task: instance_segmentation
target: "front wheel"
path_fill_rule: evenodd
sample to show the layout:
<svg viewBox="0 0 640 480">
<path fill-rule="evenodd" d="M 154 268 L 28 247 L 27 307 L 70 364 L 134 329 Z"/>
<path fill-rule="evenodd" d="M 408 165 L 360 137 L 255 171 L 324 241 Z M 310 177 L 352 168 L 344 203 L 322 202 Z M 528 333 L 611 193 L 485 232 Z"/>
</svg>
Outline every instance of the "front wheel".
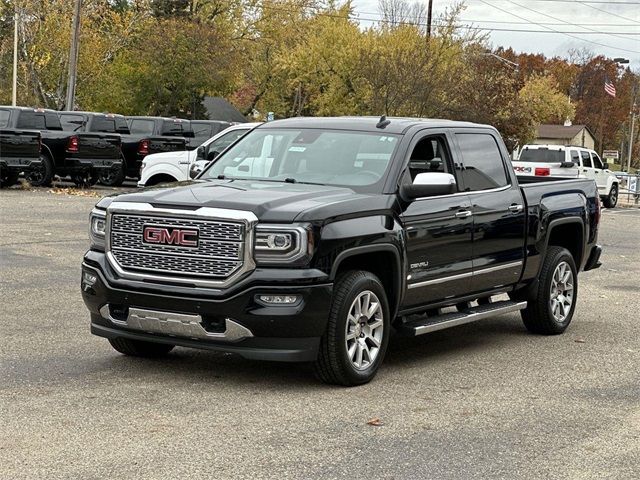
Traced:
<svg viewBox="0 0 640 480">
<path fill-rule="evenodd" d="M 122 185 L 125 179 L 125 169 L 123 164 L 112 167 L 99 175 L 98 181 L 103 185 L 108 186 L 117 187 Z"/>
<path fill-rule="evenodd" d="M 611 188 L 609 194 L 603 200 L 603 205 L 607 208 L 613 208 L 617 205 L 618 197 L 618 187 L 615 183 Z"/>
<path fill-rule="evenodd" d="M 96 184 L 98 180 L 97 176 L 89 171 L 87 171 L 81 174 L 76 174 L 71 177 L 73 182 L 77 187 L 84 188 L 88 188 Z"/>
<path fill-rule="evenodd" d="M 548 248 L 547 253 L 539 277 L 539 285 L 537 294 L 527 299 L 528 303 L 527 308 L 521 311 L 522 319 L 529 332 L 546 335 L 553 335 L 563 333 L 571 322 L 577 301 L 578 285 L 577 271 L 573 257 L 567 249 L 555 246 Z"/>
<path fill-rule="evenodd" d="M 384 357 L 387 348 L 390 330 L 390 316 L 388 302 L 384 288 L 377 276 L 365 271 L 349 271 L 336 283 L 326 332 L 321 341 L 319 354 L 315 364 L 316 375 L 326 383 L 354 386 L 369 382 L 375 375 Z"/>
</svg>

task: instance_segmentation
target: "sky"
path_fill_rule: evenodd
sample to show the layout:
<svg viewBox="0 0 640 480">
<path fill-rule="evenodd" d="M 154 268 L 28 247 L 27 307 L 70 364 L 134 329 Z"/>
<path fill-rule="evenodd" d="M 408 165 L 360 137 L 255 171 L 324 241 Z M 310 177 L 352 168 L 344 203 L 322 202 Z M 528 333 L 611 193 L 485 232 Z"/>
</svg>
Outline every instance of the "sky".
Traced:
<svg viewBox="0 0 640 480">
<path fill-rule="evenodd" d="M 630 66 L 636 72 L 640 71 L 640 0 L 583 1 L 579 0 L 465 0 L 466 8 L 461 17 L 463 24 L 494 29 L 540 30 L 551 33 L 490 31 L 490 41 L 493 46 L 511 47 L 518 52 L 541 53 L 551 57 L 556 56 L 567 57 L 570 50 L 587 48 L 596 55 L 603 55 L 611 58 L 622 57 L 630 60 Z M 354 8 L 361 18 L 378 18 L 378 0 L 353 0 Z M 434 18 L 448 7 L 459 2 L 452 0 L 433 0 Z M 571 32 L 567 35 L 553 32 L 552 30 Z M 372 22 L 361 21 L 364 27 Z M 421 3 L 427 4 L 428 0 L 417 0 Z M 574 32 L 589 32 L 584 34 Z"/>
</svg>

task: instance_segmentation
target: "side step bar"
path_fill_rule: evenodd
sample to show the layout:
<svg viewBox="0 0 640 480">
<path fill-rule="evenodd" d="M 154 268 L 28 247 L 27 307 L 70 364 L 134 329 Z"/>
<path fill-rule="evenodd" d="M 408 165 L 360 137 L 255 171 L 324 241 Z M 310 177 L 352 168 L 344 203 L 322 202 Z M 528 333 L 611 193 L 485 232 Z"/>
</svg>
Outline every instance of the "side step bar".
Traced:
<svg viewBox="0 0 640 480">
<path fill-rule="evenodd" d="M 448 328 L 473 322 L 479 320 L 524 309 L 527 305 L 527 301 L 519 302 L 508 300 L 472 307 L 461 312 L 454 312 L 430 317 L 422 316 L 414 320 L 410 320 L 403 324 L 398 329 L 400 334 L 407 336 L 416 336 Z"/>
</svg>

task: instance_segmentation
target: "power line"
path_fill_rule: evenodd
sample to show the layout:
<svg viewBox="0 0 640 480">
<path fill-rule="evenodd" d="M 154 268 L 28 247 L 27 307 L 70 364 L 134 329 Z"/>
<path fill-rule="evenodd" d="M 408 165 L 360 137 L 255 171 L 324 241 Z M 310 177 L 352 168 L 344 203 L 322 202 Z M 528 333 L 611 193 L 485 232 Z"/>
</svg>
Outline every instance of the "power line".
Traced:
<svg viewBox="0 0 640 480">
<path fill-rule="evenodd" d="M 511 0 L 506 0 L 510 3 L 524 9 L 528 10 L 537 14 L 542 15 L 555 20 L 562 21 L 564 19 L 555 16 L 544 13 L 526 6 L 522 5 Z M 630 40 L 630 38 L 622 36 L 617 33 L 608 33 L 600 32 L 591 28 L 584 26 L 580 27 L 592 32 L 601 33 L 612 36 L 620 38 L 626 40 Z M 631 33 L 631 35 L 637 35 L 637 33 Z M 574 25 L 571 23 L 566 23 L 569 25 Z"/>
<path fill-rule="evenodd" d="M 532 0 L 538 2 L 561 3 L 584 3 L 595 4 L 618 5 L 640 5 L 640 1 L 629 1 L 625 0 L 613 2 L 614 1 L 595 0 L 597 1 L 581 0 Z"/>
<path fill-rule="evenodd" d="M 477 0 L 485 4 L 503 12 L 520 19 L 528 22 L 532 24 L 540 26 L 548 30 L 585 42 L 608 48 L 611 48 L 617 50 L 636 54 L 640 54 L 640 51 L 631 50 L 612 46 L 598 42 L 588 40 L 578 37 L 573 34 L 554 29 L 548 26 L 542 25 L 532 21 L 531 20 L 492 4 L 484 0 Z"/>
<path fill-rule="evenodd" d="M 601 8 L 599 8 L 589 4 L 594 2 L 590 2 L 578 1 L 575 3 L 579 3 L 585 6 L 600 12 L 602 12 L 612 16 L 637 23 L 639 19 L 632 19 L 628 17 L 617 14 Z"/>
</svg>

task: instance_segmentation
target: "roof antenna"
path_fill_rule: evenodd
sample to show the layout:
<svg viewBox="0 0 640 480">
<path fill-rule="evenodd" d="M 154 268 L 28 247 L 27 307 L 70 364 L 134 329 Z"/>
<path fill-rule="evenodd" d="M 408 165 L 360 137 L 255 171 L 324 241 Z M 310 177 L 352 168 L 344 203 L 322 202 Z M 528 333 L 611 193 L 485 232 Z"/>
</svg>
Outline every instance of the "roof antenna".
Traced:
<svg viewBox="0 0 640 480">
<path fill-rule="evenodd" d="M 385 115 L 382 115 L 380 118 L 379 122 L 376 124 L 376 128 L 384 129 L 387 126 L 391 123 L 391 121 L 387 119 Z"/>
</svg>

